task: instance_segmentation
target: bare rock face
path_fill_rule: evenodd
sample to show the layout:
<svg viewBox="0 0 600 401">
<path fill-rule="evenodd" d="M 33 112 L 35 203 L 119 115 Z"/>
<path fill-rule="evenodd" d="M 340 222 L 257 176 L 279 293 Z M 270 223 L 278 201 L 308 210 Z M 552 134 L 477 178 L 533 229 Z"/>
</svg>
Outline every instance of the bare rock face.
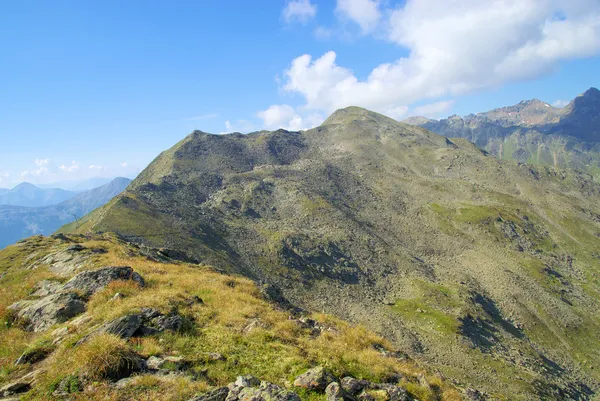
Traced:
<svg viewBox="0 0 600 401">
<path fill-rule="evenodd" d="M 300 397 L 294 392 L 284 389 L 272 383 L 262 382 L 259 387 L 246 387 L 241 390 L 238 396 L 238 401 L 301 401 Z"/>
<path fill-rule="evenodd" d="M 295 386 L 303 388 L 310 390 L 321 391 L 325 391 L 325 390 L 329 384 L 337 380 L 332 374 L 328 372 L 322 367 L 316 367 L 309 370 L 295 379 L 294 384 Z"/>
<path fill-rule="evenodd" d="M 32 296 L 43 297 L 36 300 L 22 300 L 10 305 L 9 309 L 17 312 L 17 317 L 25 322 L 27 329 L 38 332 L 45 330 L 55 324 L 62 323 L 84 312 L 86 308 L 87 298 L 113 281 L 120 280 L 132 280 L 142 287 L 145 285 L 143 278 L 130 267 L 118 266 L 79 273 L 65 284 L 61 286 L 59 282 L 45 280 L 38 283 Z M 110 322 L 107 330 L 128 339 L 141 325 L 141 316 L 136 318 L 129 317 L 127 321 Z M 159 329 L 179 329 L 181 322 L 181 317 L 166 317 L 158 313 L 156 316 L 164 318 L 156 323 Z M 79 293 L 83 294 L 85 298 L 81 297 Z M 139 319 L 139 323 L 135 324 Z"/>
<path fill-rule="evenodd" d="M 33 304 L 22 309 L 18 313 L 18 317 L 26 321 L 28 329 L 36 332 L 45 330 L 55 324 L 64 322 L 84 312 L 86 307 L 85 302 L 79 295 L 73 292 L 62 293 L 50 295 L 41 299 Z"/>
<path fill-rule="evenodd" d="M 79 273 L 65 284 L 62 290 L 75 290 L 83 292 L 88 297 L 100 290 L 113 281 L 122 280 L 124 281 L 131 280 L 137 283 L 140 287 L 144 287 L 145 285 L 144 279 L 130 267 L 126 266 L 114 266 L 112 267 L 106 267 L 101 269 Z"/>
</svg>

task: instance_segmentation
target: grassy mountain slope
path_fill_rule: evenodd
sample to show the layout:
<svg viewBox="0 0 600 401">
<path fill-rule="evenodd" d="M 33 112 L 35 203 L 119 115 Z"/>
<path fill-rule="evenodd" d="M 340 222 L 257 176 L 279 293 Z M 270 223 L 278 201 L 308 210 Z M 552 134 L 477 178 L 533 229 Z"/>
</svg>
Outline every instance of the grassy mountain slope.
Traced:
<svg viewBox="0 0 600 401">
<path fill-rule="evenodd" d="M 291 302 L 309 310 L 328 313 L 371 328 L 402 349 L 456 381 L 481 388 L 497 399 L 585 399 L 600 388 L 600 374 L 593 368 L 600 363 L 600 323 L 596 312 L 600 304 L 598 269 L 600 238 L 600 188 L 587 173 L 510 162 L 491 157 L 464 139 L 450 139 L 353 106 L 334 113 L 322 126 L 301 133 L 282 131 L 216 136 L 197 131 L 158 157 L 120 196 L 86 217 L 80 227 L 66 226 L 64 232 L 112 231 L 131 241 L 184 251 L 188 256 L 232 273 L 278 286 Z"/>
<path fill-rule="evenodd" d="M 56 205 L 40 207 L 0 206 L 0 249 L 25 237 L 38 234 L 49 235 L 65 224 L 83 216 L 106 203 L 124 190 L 131 181 L 126 178 L 117 178 L 103 186 L 76 194 L 69 199 Z"/>
<path fill-rule="evenodd" d="M 315 365 L 323 366 L 340 377 L 347 375 L 377 381 L 394 375 L 402 377 L 400 383 L 412 396 L 424 401 L 444 400 L 457 401 L 461 399 L 458 391 L 434 372 L 428 372 L 412 360 L 384 355 L 383 350 L 392 350 L 390 343 L 363 327 L 351 326 L 333 317 L 321 314 L 306 316 L 318 322 L 318 330 L 303 326 L 301 320 L 291 318 L 288 312 L 267 301 L 257 286 L 248 279 L 218 273 L 209 266 L 151 259 L 140 249 L 112 235 L 76 236 L 33 237 L 0 251 L 0 388 L 20 377 L 34 374 L 35 380 L 30 391 L 21 396 L 26 400 L 74 399 L 81 400 L 185 400 L 232 381 L 239 375 L 251 374 L 270 382 L 289 387 L 289 380 Z M 26 332 L 8 306 L 15 302 L 39 297 L 39 280 L 63 283 L 76 273 L 114 265 L 130 266 L 145 279 L 144 289 L 127 281 L 115 281 L 90 297 L 84 314 L 39 332 Z M 151 336 L 123 339 L 106 334 L 82 340 L 101 324 L 140 310 L 140 308 L 155 308 L 165 313 L 176 311 L 185 320 L 180 332 L 166 332 Z M 133 355 L 145 358 L 168 355 L 187 361 L 184 368 L 168 364 L 162 374 L 145 372 L 135 375 L 124 384 L 117 385 L 106 377 L 106 372 Z M 85 264 L 79 269 L 66 274 L 57 267 L 56 258 L 69 252 L 84 256 Z M 300 392 L 303 400 L 325 399 L 323 395 L 310 392 Z M 59 383 L 69 382 L 62 397 L 55 394 Z M 22 355 L 26 363 L 14 364 Z"/>
</svg>

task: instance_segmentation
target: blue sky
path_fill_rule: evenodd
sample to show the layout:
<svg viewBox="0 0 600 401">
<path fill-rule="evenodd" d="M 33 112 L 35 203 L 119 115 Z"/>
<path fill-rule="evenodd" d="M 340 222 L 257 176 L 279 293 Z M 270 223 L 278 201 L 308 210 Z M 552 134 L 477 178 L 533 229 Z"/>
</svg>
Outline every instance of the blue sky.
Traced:
<svg viewBox="0 0 600 401">
<path fill-rule="evenodd" d="M 590 87 L 600 85 L 600 6 L 596 0 L 489 0 L 410 0 L 406 2 L 364 0 L 224 1 L 55 1 L 0 2 L 0 187 L 10 187 L 22 181 L 46 184 L 95 176 L 134 176 L 158 154 L 195 129 L 216 133 L 278 128 L 305 129 L 318 124 L 337 108 L 354 104 L 382 112 L 398 119 L 421 113 L 431 117 L 474 113 L 536 97 L 550 103 L 569 100 Z"/>
</svg>

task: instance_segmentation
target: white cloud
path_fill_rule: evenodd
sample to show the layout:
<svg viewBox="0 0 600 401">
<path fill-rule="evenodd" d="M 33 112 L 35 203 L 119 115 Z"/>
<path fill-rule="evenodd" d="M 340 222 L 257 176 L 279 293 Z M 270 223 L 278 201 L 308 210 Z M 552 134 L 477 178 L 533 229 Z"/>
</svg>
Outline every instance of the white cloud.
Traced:
<svg viewBox="0 0 600 401">
<path fill-rule="evenodd" d="M 378 26 L 382 16 L 382 14 L 379 8 L 379 1 L 369 0 L 337 0 L 336 12 L 340 15 L 353 21 L 359 25 L 363 33 L 366 34 L 371 32 Z"/>
<path fill-rule="evenodd" d="M 408 50 L 408 56 L 375 66 L 365 79 L 359 79 L 351 69 L 336 63 L 336 53 L 331 51 L 315 59 L 307 54 L 297 57 L 284 73 L 282 89 L 287 92 L 300 94 L 306 100 L 301 110 L 330 112 L 351 105 L 357 105 L 394 116 L 407 112 L 405 107 L 418 101 L 455 96 L 487 88 L 497 87 L 505 83 L 534 78 L 552 71 L 563 60 L 589 56 L 600 53 L 600 3 L 596 0 L 490 0 L 485 2 L 478 0 L 408 0 L 403 6 L 394 9 L 380 10 L 375 2 L 339 0 L 337 9 L 358 23 L 364 31 L 387 32 L 386 39 Z M 378 12 L 359 12 L 362 5 Z"/>
<path fill-rule="evenodd" d="M 104 168 L 104 166 L 98 165 L 89 165 L 88 169 L 89 168 L 91 170 L 103 170 Z"/>
<path fill-rule="evenodd" d="M 312 4 L 310 0 L 292 0 L 287 3 L 282 12 L 282 16 L 284 20 L 288 23 L 292 22 L 297 21 L 303 24 L 307 23 L 316 16 L 317 9 L 316 5 Z"/>
<path fill-rule="evenodd" d="M 312 114 L 306 117 L 302 117 L 293 107 L 284 104 L 282 105 L 271 105 L 268 109 L 258 112 L 257 115 L 263 122 L 263 126 L 267 129 L 273 130 L 281 128 L 293 131 L 297 131 L 312 128 L 320 124 L 324 120 L 319 114 Z"/>
<path fill-rule="evenodd" d="M 442 101 L 431 103 L 416 107 L 412 110 L 410 114 L 414 116 L 422 116 L 430 118 L 437 118 L 446 113 L 452 108 L 455 102 L 454 100 L 450 100 L 446 101 Z"/>
<path fill-rule="evenodd" d="M 41 167 L 49 164 L 50 159 L 46 158 L 47 159 L 41 159 L 37 158 L 34 162 L 35 162 L 36 166 Z"/>
<path fill-rule="evenodd" d="M 126 168 L 128 167 L 128 162 L 123 162 L 122 164 L 121 162 L 121 167 Z"/>
<path fill-rule="evenodd" d="M 0 173 L 0 182 L 4 181 L 3 180 L 3 179 L 11 177 L 10 176 L 10 174 L 6 172 L 2 172 L 4 173 Z"/>
<path fill-rule="evenodd" d="M 330 39 L 333 35 L 333 33 L 332 29 L 326 27 L 320 26 L 315 29 L 314 34 L 317 39 L 324 40 Z"/>
<path fill-rule="evenodd" d="M 556 101 L 552 103 L 552 105 L 553 107 L 562 108 L 569 104 L 569 101 L 567 100 L 556 100 Z"/>
<path fill-rule="evenodd" d="M 79 168 L 79 163 L 77 163 L 74 159 L 69 166 L 64 164 L 58 167 L 63 171 L 68 173 L 72 173 L 78 170 Z"/>
<path fill-rule="evenodd" d="M 239 120 L 233 123 L 231 121 L 227 120 L 225 124 L 226 131 L 220 132 L 220 135 L 229 133 L 234 132 L 248 133 L 256 130 L 255 125 L 251 121 L 245 120 Z"/>
</svg>

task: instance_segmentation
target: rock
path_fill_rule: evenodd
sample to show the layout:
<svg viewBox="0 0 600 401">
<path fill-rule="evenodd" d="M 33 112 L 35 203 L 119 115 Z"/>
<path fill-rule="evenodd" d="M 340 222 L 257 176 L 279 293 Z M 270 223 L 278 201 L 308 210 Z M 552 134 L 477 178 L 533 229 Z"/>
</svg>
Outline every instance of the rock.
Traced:
<svg viewBox="0 0 600 401">
<path fill-rule="evenodd" d="M 324 391 L 329 384 L 337 380 L 333 375 L 328 372 L 322 367 L 316 367 L 309 370 L 303 374 L 297 377 L 294 382 L 294 386 L 304 388 L 309 390 Z"/>
<path fill-rule="evenodd" d="M 357 400 L 362 401 L 375 401 L 375 397 L 365 391 L 363 391 L 357 396 Z"/>
<path fill-rule="evenodd" d="M 155 370 L 159 370 L 162 366 L 164 363 L 164 359 L 154 356 L 150 356 L 146 361 L 146 365 L 148 369 Z"/>
<path fill-rule="evenodd" d="M 31 383 L 26 381 L 16 381 L 7 384 L 0 389 L 0 397 L 6 397 L 17 394 L 23 393 L 29 391 L 31 387 Z"/>
<path fill-rule="evenodd" d="M 347 392 L 352 395 L 356 395 L 368 388 L 370 384 L 369 381 L 356 379 L 352 377 L 344 377 L 340 383 L 343 389 Z"/>
<path fill-rule="evenodd" d="M 71 318 L 85 312 L 85 302 L 77 293 L 69 292 L 50 295 L 41 299 L 34 303 L 22 309 L 18 313 L 18 317 L 28 322 L 27 329 L 37 332 L 42 331 L 55 324 L 65 322 Z"/>
<path fill-rule="evenodd" d="M 126 315 L 111 321 L 105 324 L 98 329 L 98 332 L 102 332 L 115 335 L 121 338 L 126 339 L 132 337 L 135 332 L 139 329 L 142 324 L 142 314 L 132 314 L 130 315 Z"/>
<path fill-rule="evenodd" d="M 183 323 L 183 319 L 178 315 L 172 315 L 166 316 L 162 315 L 164 316 L 159 316 L 153 319 L 152 323 L 159 332 L 167 331 L 179 331 Z"/>
<path fill-rule="evenodd" d="M 108 370 L 104 372 L 104 377 L 112 381 L 118 381 L 124 378 L 130 377 L 133 374 L 142 371 L 146 369 L 146 361 L 138 355 L 134 353 L 132 353 L 126 357 L 121 359 L 118 364 L 111 366 Z"/>
<path fill-rule="evenodd" d="M 245 387 L 239 392 L 238 399 L 240 401 L 301 401 L 300 397 L 295 393 L 270 383 L 262 382 L 260 387 Z"/>
<path fill-rule="evenodd" d="M 188 401 L 225 401 L 229 392 L 228 387 L 221 387 L 207 393 L 193 398 Z"/>
<path fill-rule="evenodd" d="M 141 309 L 141 313 L 143 316 L 144 320 L 150 320 L 161 315 L 160 311 L 154 308 L 143 308 Z"/>
<path fill-rule="evenodd" d="M 87 249 L 83 246 L 79 244 L 75 244 L 67 248 L 67 251 L 75 252 L 79 252 L 84 250 Z"/>
<path fill-rule="evenodd" d="M 173 371 L 183 370 L 187 369 L 190 365 L 189 361 L 186 361 L 183 357 L 179 356 L 167 356 L 163 358 L 152 356 L 146 360 L 146 367 L 151 370 L 159 370 L 163 369 Z"/>
<path fill-rule="evenodd" d="M 134 272 L 132 268 L 127 266 L 116 266 L 112 267 L 107 267 L 96 270 L 83 272 L 78 274 L 70 280 L 64 285 L 62 290 L 75 290 L 83 292 L 88 297 L 102 289 L 111 282 L 119 280 L 128 281 L 126 280 L 131 280 L 137 283 L 140 287 L 144 287 L 145 283 L 143 279 L 138 273 Z"/>
<path fill-rule="evenodd" d="M 219 353 L 218 353 L 210 352 L 212 353 L 207 353 L 206 355 L 209 361 L 225 361 L 226 359 L 227 358 L 223 355 Z"/>
<path fill-rule="evenodd" d="M 21 300 L 9 305 L 7 309 L 17 312 L 22 310 L 27 307 L 32 305 L 39 301 L 36 300 Z"/>
<path fill-rule="evenodd" d="M 486 401 L 488 398 L 486 394 L 478 390 L 471 388 L 467 388 L 465 391 L 465 396 L 467 400 L 474 401 Z"/>
<path fill-rule="evenodd" d="M 52 394 L 55 397 L 64 397 L 70 394 L 78 392 L 83 390 L 83 384 L 80 378 L 74 375 L 70 375 L 61 380 L 56 389 Z"/>
<path fill-rule="evenodd" d="M 251 375 L 247 375 L 243 376 L 238 376 L 235 381 L 233 385 L 239 387 L 243 388 L 246 387 L 256 387 L 260 385 L 261 381 L 257 378 Z"/>
<path fill-rule="evenodd" d="M 408 395 L 406 390 L 404 388 L 391 384 L 378 384 L 373 386 L 374 388 L 382 390 L 387 394 L 387 401 L 411 401 L 411 399 Z"/>
<path fill-rule="evenodd" d="M 48 265 L 50 271 L 60 276 L 67 277 L 71 275 L 78 270 L 82 268 L 89 263 L 89 253 L 78 251 L 71 251 L 67 249 L 64 249 L 59 251 L 49 254 L 34 264 L 31 268 L 43 265 Z"/>
<path fill-rule="evenodd" d="M 129 377 L 118 380 L 114 385 L 114 387 L 119 388 L 124 388 L 126 387 L 133 382 L 134 379 L 130 377 Z"/>
<path fill-rule="evenodd" d="M 108 301 L 116 301 L 124 298 L 125 296 L 125 295 L 119 292 L 118 292 L 114 294 L 114 296 Z"/>
<path fill-rule="evenodd" d="M 325 390 L 326 396 L 327 401 L 356 401 L 356 399 L 350 394 L 346 392 L 338 382 L 331 382 Z"/>
<path fill-rule="evenodd" d="M 185 300 L 185 303 L 189 306 L 191 306 L 197 304 L 204 304 L 204 301 L 198 296 L 191 296 Z"/>
<path fill-rule="evenodd" d="M 44 297 L 58 292 L 62 289 L 62 285 L 59 281 L 43 280 L 36 284 L 35 291 L 30 296 L 37 297 Z"/>
<path fill-rule="evenodd" d="M 54 349 L 51 347 L 42 347 L 31 350 L 27 350 L 15 361 L 14 365 L 20 365 L 28 363 L 31 364 L 36 363 L 46 358 Z"/>
</svg>

